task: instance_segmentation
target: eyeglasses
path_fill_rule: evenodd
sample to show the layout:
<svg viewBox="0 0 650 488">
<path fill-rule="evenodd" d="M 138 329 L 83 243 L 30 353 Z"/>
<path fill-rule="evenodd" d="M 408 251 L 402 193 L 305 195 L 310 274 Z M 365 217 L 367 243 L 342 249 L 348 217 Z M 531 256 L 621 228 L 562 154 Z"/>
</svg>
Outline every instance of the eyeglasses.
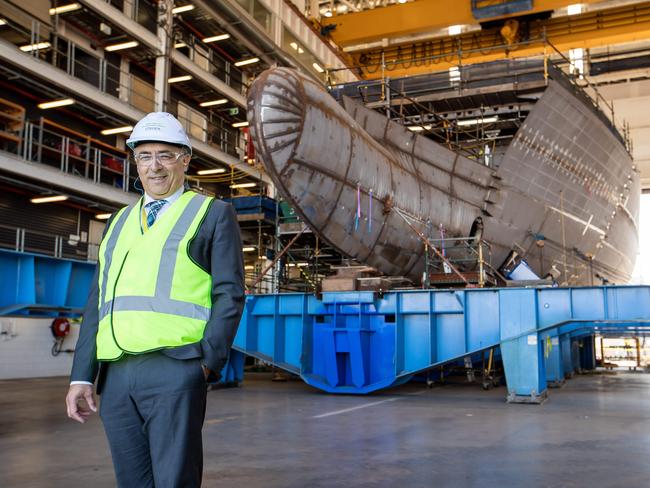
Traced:
<svg viewBox="0 0 650 488">
<path fill-rule="evenodd" d="M 154 161 L 157 160 L 163 165 L 168 166 L 174 165 L 180 157 L 186 154 L 186 153 L 182 151 L 180 152 L 162 151 L 158 153 L 142 152 L 143 153 L 134 154 L 135 163 L 141 166 L 149 166 L 153 165 Z"/>
</svg>

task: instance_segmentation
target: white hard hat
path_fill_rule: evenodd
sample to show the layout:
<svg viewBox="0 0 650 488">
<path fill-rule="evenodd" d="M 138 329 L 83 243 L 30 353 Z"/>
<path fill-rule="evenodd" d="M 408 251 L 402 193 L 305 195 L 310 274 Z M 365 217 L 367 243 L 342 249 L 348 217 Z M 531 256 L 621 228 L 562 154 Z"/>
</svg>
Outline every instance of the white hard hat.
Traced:
<svg viewBox="0 0 650 488">
<path fill-rule="evenodd" d="M 166 112 L 152 112 L 143 117 L 136 125 L 126 142 L 128 147 L 133 150 L 139 143 L 147 141 L 156 142 L 162 142 L 177 145 L 186 146 L 191 153 L 192 149 L 190 141 L 184 129 L 180 123 L 173 115 Z"/>
</svg>

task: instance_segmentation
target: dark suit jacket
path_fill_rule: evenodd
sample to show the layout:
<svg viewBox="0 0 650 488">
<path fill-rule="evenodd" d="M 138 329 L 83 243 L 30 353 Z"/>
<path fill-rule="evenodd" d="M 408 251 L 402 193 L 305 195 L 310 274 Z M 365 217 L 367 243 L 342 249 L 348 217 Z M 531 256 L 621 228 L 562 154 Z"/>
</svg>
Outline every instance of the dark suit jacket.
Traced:
<svg viewBox="0 0 650 488">
<path fill-rule="evenodd" d="M 163 350 L 164 354 L 179 359 L 202 358 L 202 362 L 213 372 L 218 375 L 225 364 L 239 324 L 245 300 L 244 285 L 244 272 L 240 231 L 235 212 L 231 204 L 214 199 L 205 218 L 189 246 L 189 254 L 197 264 L 212 276 L 212 310 L 202 340 L 198 343 Z M 86 306 L 75 351 L 70 381 L 83 381 L 94 382 L 99 377 L 97 384 L 97 392 L 101 393 L 104 369 L 96 359 L 96 337 L 98 329 L 98 266 L 97 266 Z"/>
</svg>

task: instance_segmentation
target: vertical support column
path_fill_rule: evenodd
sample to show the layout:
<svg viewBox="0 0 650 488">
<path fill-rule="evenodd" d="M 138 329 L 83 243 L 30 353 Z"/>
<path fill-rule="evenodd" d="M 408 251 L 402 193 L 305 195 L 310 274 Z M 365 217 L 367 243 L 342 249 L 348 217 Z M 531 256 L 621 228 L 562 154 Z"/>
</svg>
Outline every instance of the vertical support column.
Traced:
<svg viewBox="0 0 650 488">
<path fill-rule="evenodd" d="M 548 387 L 555 388 L 561 387 L 565 383 L 563 361 L 560 341 L 556 331 L 552 331 L 543 335 L 546 376 Z"/>
<path fill-rule="evenodd" d="M 576 373 L 581 373 L 580 356 L 580 343 L 578 339 L 571 338 L 571 352 L 572 370 Z"/>
<path fill-rule="evenodd" d="M 589 371 L 594 370 L 596 366 L 595 357 L 595 338 L 594 334 L 589 336 L 585 337 L 581 340 L 582 346 L 580 349 L 580 366 L 582 370 Z"/>
<path fill-rule="evenodd" d="M 537 329 L 537 300 L 536 289 L 517 289 L 515 290 L 502 290 L 499 295 L 501 353 L 505 372 L 508 392 L 507 401 L 511 403 L 541 403 L 547 398 L 547 389 L 546 376 L 542 346 Z"/>
<path fill-rule="evenodd" d="M 564 376 L 566 378 L 571 378 L 574 373 L 574 369 L 572 359 L 572 346 L 570 334 L 565 334 L 560 337 L 560 345 L 562 361 Z"/>
<path fill-rule="evenodd" d="M 159 43 L 159 49 L 161 54 L 156 58 L 155 69 L 155 111 L 165 111 L 167 108 L 168 94 L 168 81 L 170 70 L 170 57 L 169 57 L 173 25 L 173 16 L 172 12 L 173 6 L 173 0 L 161 0 L 158 5 L 158 18 L 157 35 Z"/>
</svg>

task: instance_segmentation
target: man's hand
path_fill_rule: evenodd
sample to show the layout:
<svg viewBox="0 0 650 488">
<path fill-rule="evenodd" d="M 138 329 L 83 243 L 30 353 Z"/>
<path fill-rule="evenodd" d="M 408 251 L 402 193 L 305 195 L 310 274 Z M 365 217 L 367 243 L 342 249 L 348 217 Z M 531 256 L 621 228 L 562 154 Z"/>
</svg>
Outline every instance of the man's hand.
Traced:
<svg viewBox="0 0 650 488">
<path fill-rule="evenodd" d="M 68 417 L 83 424 L 92 413 L 97 411 L 95 398 L 92 385 L 80 384 L 70 385 L 66 398 L 67 413 Z M 87 407 L 80 405 L 80 401 L 85 401 Z"/>
<path fill-rule="evenodd" d="M 202 367 L 204 375 L 206 382 L 209 376 L 211 371 L 210 370 L 206 365 L 202 364 Z"/>
</svg>

